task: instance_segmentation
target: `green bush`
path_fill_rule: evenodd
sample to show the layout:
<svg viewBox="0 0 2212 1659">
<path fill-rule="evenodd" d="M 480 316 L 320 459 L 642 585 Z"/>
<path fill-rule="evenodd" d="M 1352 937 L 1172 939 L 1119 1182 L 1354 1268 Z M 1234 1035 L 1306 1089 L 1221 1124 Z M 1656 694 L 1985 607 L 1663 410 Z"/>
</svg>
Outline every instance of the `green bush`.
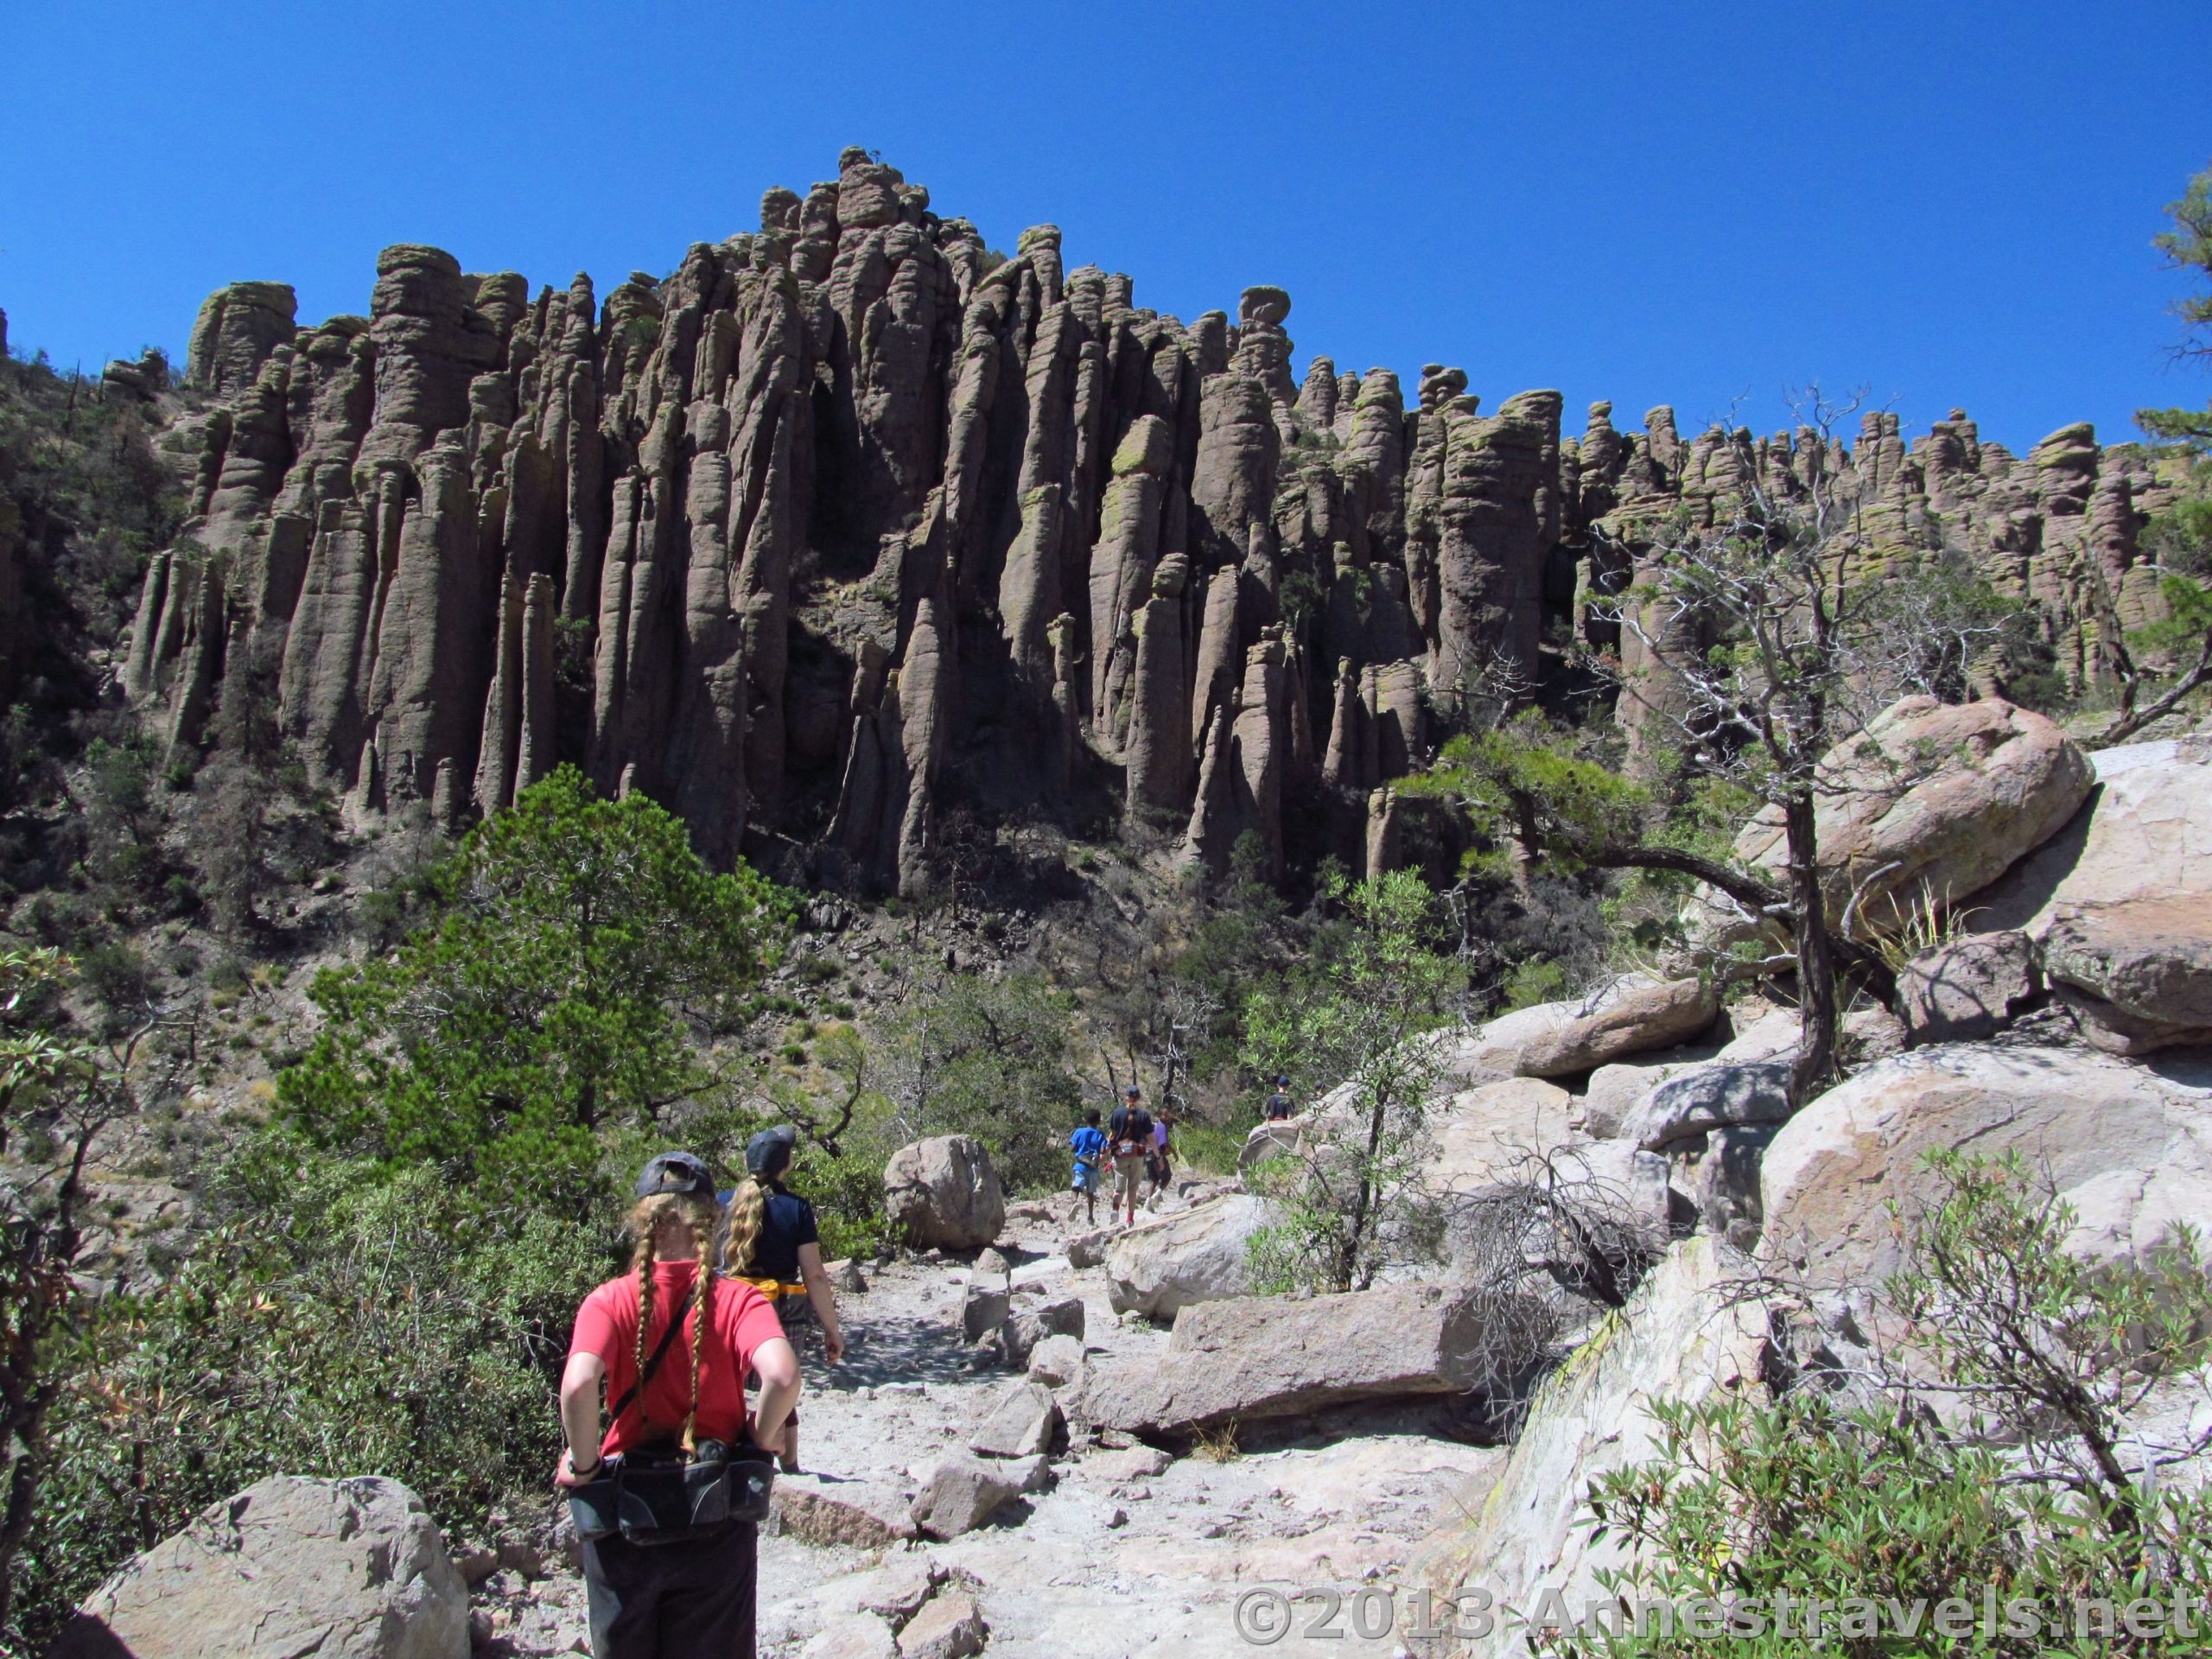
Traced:
<svg viewBox="0 0 2212 1659">
<path fill-rule="evenodd" d="M 1074 997 L 1053 988 L 1041 974 L 1020 971 L 997 980 L 973 974 L 950 976 L 931 991 L 909 999 L 890 1022 L 887 1060 L 901 1085 L 888 1090 L 898 1107 L 899 1134 L 906 1139 L 967 1133 L 984 1143 L 1008 1190 L 1049 1190 L 1065 1179 L 1065 1141 L 1080 1109 L 1081 1084 L 1072 1070 L 1071 1044 Z"/>
<path fill-rule="evenodd" d="M 197 1510 L 275 1471 L 334 1478 L 373 1471 L 397 1478 L 418 1492 L 448 1529 L 480 1528 L 492 1507 L 534 1498 L 558 1449 L 553 1395 L 576 1302 L 620 1267 L 611 1190 L 590 1225 L 458 1192 L 429 1167 L 388 1175 L 365 1162 L 327 1157 L 280 1131 L 253 1141 L 215 1173 L 206 1194 L 207 1227 L 171 1281 L 149 1294 L 101 1302 L 70 1351 L 50 1427 L 54 1457 L 19 1569 L 15 1636 L 35 1652 L 69 1605 L 124 1558 L 175 1530 Z"/>
<path fill-rule="evenodd" d="M 1630 1547 L 1631 1564 L 1598 1573 L 1609 1593 L 1649 1605 L 1764 1599 L 1820 1597 L 1829 1609 L 1825 1650 L 1855 1655 L 2202 1655 L 2212 1648 L 2212 1618 L 2201 1618 L 2197 1637 L 2114 1636 L 2097 1624 L 2074 1637 L 2076 1597 L 2206 1605 L 2212 1586 L 2212 1493 L 2157 1476 L 2125 1428 L 2162 1379 L 2202 1363 L 2212 1298 L 2194 1236 L 2183 1229 L 2145 1266 L 2083 1264 L 2062 1249 L 2076 1218 L 2069 1206 L 2031 1185 L 2022 1165 L 1945 1155 L 1934 1160 L 1942 1189 L 1926 1214 L 1900 1217 L 1911 1265 L 1883 1290 L 1884 1313 L 1901 1322 L 1905 1338 L 1872 1397 L 1851 1405 L 1811 1380 L 1769 1405 L 1737 1396 L 1654 1407 L 1662 1431 L 1657 1456 L 1595 1482 L 1588 1503 L 1597 1535 Z M 1662 1629 L 1655 1617 L 1642 1631 L 1560 1633 L 1541 1650 L 1650 1659 L 1796 1655 L 1811 1648 L 1803 1631 L 1706 1635 Z M 1986 1586 L 1995 1586 L 2010 1632 L 1920 1630 L 1917 1639 L 1838 1630 L 1842 1606 L 1962 1600 L 1979 1613 Z"/>
<path fill-rule="evenodd" d="M 428 1160 L 493 1185 L 589 1201 L 578 1177 L 597 1162 L 595 1130 L 651 1123 L 714 1082 L 692 1039 L 733 1028 L 747 1011 L 746 996 L 779 949 L 789 921 L 789 899 L 748 868 L 718 875 L 692 853 L 681 823 L 643 795 L 601 801 L 574 769 L 564 766 L 473 830 L 430 877 L 436 920 L 410 936 L 388 959 L 324 970 L 309 990 L 327 1020 L 308 1056 L 278 1079 L 287 1116 L 322 1144 L 403 1167 Z"/>
</svg>

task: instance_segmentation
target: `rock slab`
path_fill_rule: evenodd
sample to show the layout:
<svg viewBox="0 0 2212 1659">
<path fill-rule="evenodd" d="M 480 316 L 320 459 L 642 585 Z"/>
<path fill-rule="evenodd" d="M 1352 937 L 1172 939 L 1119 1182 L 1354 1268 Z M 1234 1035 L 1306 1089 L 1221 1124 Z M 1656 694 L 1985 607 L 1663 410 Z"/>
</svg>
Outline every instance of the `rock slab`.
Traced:
<svg viewBox="0 0 2212 1659">
<path fill-rule="evenodd" d="M 1761 1174 L 1765 1249 L 1804 1268 L 1816 1283 L 1859 1287 L 1880 1281 L 1903 1266 L 1902 1245 L 1882 1202 L 1894 1198 L 1908 1214 L 1929 1203 L 1939 1186 L 1922 1161 L 1929 1151 L 1962 1148 L 1993 1156 L 2017 1151 L 2079 1211 L 2070 1248 L 2095 1261 L 2141 1255 L 2181 1222 L 2200 1223 L 2212 1212 L 2212 1057 L 2163 1058 L 2157 1069 L 2077 1049 L 1947 1046 L 1913 1050 L 1868 1068 L 1802 1109 L 1765 1151 Z"/>
<path fill-rule="evenodd" d="M 1497 1605 L 1530 1612 L 1545 1590 L 1558 1588 L 1574 1609 L 1599 1594 L 1594 1573 L 1619 1560 L 1610 1542 L 1592 1543 L 1580 1506 L 1595 1477 L 1653 1456 L 1660 1438 L 1650 1405 L 1667 1399 L 1695 1402 L 1722 1390 L 1758 1389 L 1765 1339 L 1765 1312 L 1755 1304 L 1731 1304 L 1724 1287 L 1751 1273 L 1749 1263 L 1716 1239 L 1700 1237 L 1678 1243 L 1641 1286 L 1626 1307 L 1607 1317 L 1586 1343 L 1540 1388 L 1504 1471 L 1471 1527 L 1456 1520 L 1431 1538 L 1412 1566 L 1415 1577 L 1443 1594 L 1465 1587 L 1488 1589 Z M 1503 1618 L 1466 1652 L 1484 1659 L 1528 1652 L 1524 1637 Z"/>
<path fill-rule="evenodd" d="M 1248 1297 L 1191 1305 L 1178 1316 L 1165 1363 L 1127 1361 L 1094 1365 L 1077 1414 L 1096 1427 L 1173 1436 L 1230 1422 L 1296 1415 L 1354 1401 L 1417 1397 L 1461 1391 L 1478 1379 L 1485 1325 L 1474 1294 L 1438 1286 L 1410 1285 L 1306 1299 Z"/>
<path fill-rule="evenodd" d="M 310 1653 L 321 1659 L 464 1659 L 469 1650 L 467 1591 L 422 1501 L 399 1483 L 376 1476 L 330 1481 L 276 1475 L 200 1513 L 185 1529 L 133 1559 L 86 1600 L 49 1652 L 49 1659 L 115 1659 L 120 1653 L 168 1659 L 290 1659 Z"/>
<path fill-rule="evenodd" d="M 2063 996 L 2085 1016 L 2084 1032 L 2094 1046 L 2120 1054 L 2140 1054 L 2167 1047 L 2212 1044 L 2212 893 L 2185 893 L 2059 907 L 2043 941 L 2044 966 Z"/>
</svg>

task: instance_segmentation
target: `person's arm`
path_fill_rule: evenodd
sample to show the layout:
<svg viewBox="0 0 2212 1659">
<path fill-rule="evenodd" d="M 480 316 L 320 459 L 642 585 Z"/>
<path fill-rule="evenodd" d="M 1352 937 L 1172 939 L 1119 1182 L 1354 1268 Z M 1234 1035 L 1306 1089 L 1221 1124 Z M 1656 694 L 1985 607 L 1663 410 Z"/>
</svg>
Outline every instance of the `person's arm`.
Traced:
<svg viewBox="0 0 2212 1659">
<path fill-rule="evenodd" d="M 785 1451 L 785 1428 L 800 1393 L 799 1367 L 796 1354 L 787 1338 L 778 1337 L 764 1342 L 753 1351 L 752 1366 L 760 1382 L 752 1431 L 754 1445 L 773 1455 Z"/>
<path fill-rule="evenodd" d="M 601 1429 L 601 1388 L 606 1374 L 605 1363 L 594 1352 L 571 1353 L 563 1376 L 559 1396 L 560 1414 L 566 1449 L 554 1477 L 556 1486 L 571 1487 L 600 1475 Z"/>
<path fill-rule="evenodd" d="M 801 1273 L 810 1302 L 823 1329 L 828 1361 L 833 1365 L 841 1363 L 845 1346 L 837 1317 L 834 1291 L 823 1264 L 818 1243 L 800 1244 L 798 1253 Z"/>
</svg>

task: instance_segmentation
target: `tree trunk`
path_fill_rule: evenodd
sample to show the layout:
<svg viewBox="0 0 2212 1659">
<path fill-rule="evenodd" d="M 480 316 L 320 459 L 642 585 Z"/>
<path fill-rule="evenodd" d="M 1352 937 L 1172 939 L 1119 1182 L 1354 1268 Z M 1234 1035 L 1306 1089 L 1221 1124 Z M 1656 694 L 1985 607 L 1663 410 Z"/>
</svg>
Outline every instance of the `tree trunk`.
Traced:
<svg viewBox="0 0 2212 1659">
<path fill-rule="evenodd" d="M 1792 794 L 1784 804 L 1790 895 L 1795 917 L 1802 1032 L 1792 1082 L 1792 1103 L 1801 1105 L 1824 1091 L 1839 1079 L 1837 1048 L 1838 994 L 1834 951 L 1827 925 L 1818 864 L 1815 803 L 1809 789 Z"/>
</svg>

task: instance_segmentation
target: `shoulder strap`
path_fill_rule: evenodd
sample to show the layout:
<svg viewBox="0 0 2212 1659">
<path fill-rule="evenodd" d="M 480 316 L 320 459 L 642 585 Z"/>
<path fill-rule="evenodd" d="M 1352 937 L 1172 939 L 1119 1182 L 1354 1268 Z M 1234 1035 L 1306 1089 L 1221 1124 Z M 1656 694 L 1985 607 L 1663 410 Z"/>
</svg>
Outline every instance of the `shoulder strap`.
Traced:
<svg viewBox="0 0 2212 1659">
<path fill-rule="evenodd" d="M 610 1428 L 650 1383 L 682 1329 L 684 1320 L 684 1310 L 680 1306 L 671 1311 L 673 1316 L 638 1379 L 621 1395 L 608 1414 Z"/>
</svg>

